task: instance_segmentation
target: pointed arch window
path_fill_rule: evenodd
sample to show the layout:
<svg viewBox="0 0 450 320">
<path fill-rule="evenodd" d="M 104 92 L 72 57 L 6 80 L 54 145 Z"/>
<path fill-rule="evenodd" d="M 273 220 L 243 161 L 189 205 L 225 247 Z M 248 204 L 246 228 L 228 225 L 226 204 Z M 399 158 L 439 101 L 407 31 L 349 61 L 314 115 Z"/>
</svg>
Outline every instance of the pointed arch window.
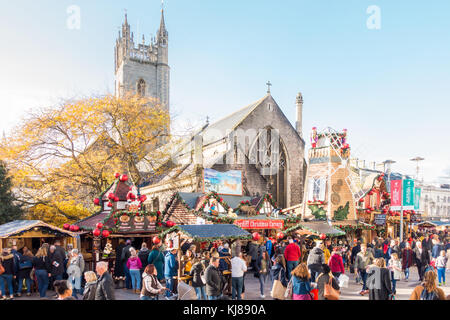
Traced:
<svg viewBox="0 0 450 320">
<path fill-rule="evenodd" d="M 139 96 L 144 97 L 146 93 L 146 84 L 144 80 L 142 79 L 141 78 L 138 82 L 137 87 L 137 92 Z"/>
</svg>

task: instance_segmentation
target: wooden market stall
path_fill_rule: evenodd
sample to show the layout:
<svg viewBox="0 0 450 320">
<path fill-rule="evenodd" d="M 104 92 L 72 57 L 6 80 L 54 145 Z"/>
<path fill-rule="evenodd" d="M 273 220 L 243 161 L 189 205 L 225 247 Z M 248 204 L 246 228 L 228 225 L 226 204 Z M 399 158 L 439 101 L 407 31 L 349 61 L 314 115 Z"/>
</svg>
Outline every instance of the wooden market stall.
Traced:
<svg viewBox="0 0 450 320">
<path fill-rule="evenodd" d="M 88 270 L 93 270 L 96 262 L 101 260 L 108 262 L 112 271 L 115 265 L 116 258 L 115 253 L 116 249 L 120 244 L 121 240 L 131 239 L 133 248 L 139 249 L 144 241 L 150 249 L 152 245 L 152 238 L 162 230 L 161 217 L 161 212 L 149 212 L 144 203 L 146 200 L 146 196 L 140 196 L 137 187 L 129 181 L 127 176 L 116 174 L 116 179 L 98 198 L 94 199 L 94 204 L 100 207 L 99 211 L 90 216 L 75 223 L 74 225 L 79 227 L 81 240 L 80 250 L 83 255 Z M 110 254 L 104 255 L 106 244 L 112 249 Z"/>
<path fill-rule="evenodd" d="M 65 248 L 68 244 L 72 244 L 74 248 L 78 248 L 79 244 L 77 240 L 77 233 L 65 230 L 62 229 L 39 220 L 17 220 L 1 225 L 0 226 L 0 249 L 17 245 L 19 250 L 25 246 L 26 247 L 32 250 L 34 255 L 43 243 L 52 243 L 56 240 L 60 240 Z"/>
<path fill-rule="evenodd" d="M 176 192 L 172 196 L 163 212 L 163 221 L 169 220 L 177 224 L 223 224 L 221 223 L 235 224 L 251 233 L 255 232 L 262 233 L 261 242 L 266 237 L 270 237 L 275 238 L 277 233 L 285 230 L 301 220 L 300 215 L 297 215 L 294 209 L 284 210 L 277 209 L 277 203 L 270 194 L 254 197 L 226 195 L 220 195 L 214 192 L 206 193 L 196 193 Z"/>
<path fill-rule="evenodd" d="M 209 243 L 218 240 L 227 240 L 232 244 L 237 240 L 248 240 L 252 238 L 252 235 L 238 226 L 233 224 L 204 224 L 202 225 L 177 225 L 167 230 L 160 235 L 160 238 L 165 242 L 170 242 L 173 246 L 168 245 L 166 249 L 170 250 L 170 248 L 180 249 L 182 238 L 192 239 L 194 244 L 198 246 L 202 243 L 207 242 Z M 180 282 L 188 283 L 192 278 L 191 276 L 182 274 L 182 269 L 184 269 L 181 263 L 181 250 L 178 250 L 178 254 L 177 258 L 179 266 L 178 270 L 178 274 L 175 278 L 179 284 L 179 297 L 189 293 L 185 291 L 187 287 Z M 231 287 L 231 271 L 224 271 L 223 274 L 228 285 L 224 289 L 224 291 L 230 291 Z M 185 289 L 180 291 L 180 284 Z"/>
</svg>

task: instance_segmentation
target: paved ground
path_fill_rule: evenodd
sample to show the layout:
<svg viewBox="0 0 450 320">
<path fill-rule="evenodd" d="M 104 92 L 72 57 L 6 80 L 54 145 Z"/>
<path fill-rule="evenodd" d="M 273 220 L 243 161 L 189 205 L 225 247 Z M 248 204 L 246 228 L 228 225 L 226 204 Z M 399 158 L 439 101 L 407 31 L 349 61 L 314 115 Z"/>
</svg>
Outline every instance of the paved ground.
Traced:
<svg viewBox="0 0 450 320">
<path fill-rule="evenodd" d="M 413 289 L 419 284 L 417 271 L 416 268 L 412 268 L 410 272 L 410 277 L 409 282 L 402 280 L 397 283 L 397 293 L 396 300 L 408 300 Z M 341 300 L 368 300 L 368 295 L 363 296 L 359 295 L 362 285 L 355 283 L 355 279 L 353 274 L 346 274 L 350 276 L 349 288 L 342 288 Z M 245 278 L 245 300 L 261 300 L 259 289 L 259 282 L 257 278 L 254 278 L 252 274 L 248 274 Z M 116 289 L 116 298 L 120 300 L 139 300 L 139 295 L 131 292 L 131 290 L 121 289 Z M 446 295 L 450 295 L 450 272 L 446 272 L 446 276 L 447 282 L 446 286 L 440 287 L 445 291 Z M 270 293 L 272 284 L 269 279 L 265 286 L 265 300 L 271 300 Z M 23 296 L 19 298 L 15 298 L 15 300 L 39 300 L 39 296 L 35 293 L 30 297 Z M 55 293 L 49 291 L 47 296 L 52 297 Z"/>
</svg>

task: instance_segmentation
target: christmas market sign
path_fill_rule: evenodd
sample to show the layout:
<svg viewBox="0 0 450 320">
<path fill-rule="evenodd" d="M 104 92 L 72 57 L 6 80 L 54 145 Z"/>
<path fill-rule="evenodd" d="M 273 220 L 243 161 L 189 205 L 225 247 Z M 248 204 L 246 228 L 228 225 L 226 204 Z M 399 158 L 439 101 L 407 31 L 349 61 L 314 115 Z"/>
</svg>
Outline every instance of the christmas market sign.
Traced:
<svg viewBox="0 0 450 320">
<path fill-rule="evenodd" d="M 118 221 L 117 228 L 118 232 L 152 232 L 156 231 L 156 225 L 157 217 L 152 215 L 143 215 L 139 214 L 140 207 L 139 204 L 134 203 L 126 205 L 126 210 L 128 210 L 118 217 Z"/>
<path fill-rule="evenodd" d="M 388 215 L 384 214 L 375 214 L 374 217 L 374 224 L 378 226 L 384 226 L 386 223 L 386 216 Z"/>
<path fill-rule="evenodd" d="M 284 221 L 282 220 L 259 220 L 243 219 L 241 220 L 236 220 L 234 223 L 243 229 L 283 229 L 284 227 Z"/>
</svg>

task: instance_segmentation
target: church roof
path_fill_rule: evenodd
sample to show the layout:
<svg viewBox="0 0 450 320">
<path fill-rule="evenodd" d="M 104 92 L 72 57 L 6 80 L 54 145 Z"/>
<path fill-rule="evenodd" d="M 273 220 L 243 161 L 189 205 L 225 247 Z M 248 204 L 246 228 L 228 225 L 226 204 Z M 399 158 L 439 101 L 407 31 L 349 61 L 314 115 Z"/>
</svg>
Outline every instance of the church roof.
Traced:
<svg viewBox="0 0 450 320">
<path fill-rule="evenodd" d="M 237 128 L 247 116 L 267 99 L 267 98 L 271 96 L 269 93 L 255 102 L 250 104 L 211 124 L 203 127 L 197 131 L 180 146 L 180 150 L 182 150 L 193 140 L 196 135 L 201 135 L 203 138 L 203 146 L 222 140 L 233 130 Z M 170 180 L 176 177 L 180 178 L 191 173 L 194 167 L 192 163 L 178 166 L 161 175 L 155 175 L 146 179 L 139 187 L 143 187 L 159 183 Z M 211 167 L 219 159 L 223 157 L 226 152 L 219 152 L 219 154 L 204 160 L 204 167 Z"/>
<path fill-rule="evenodd" d="M 203 146 L 220 140 L 226 137 L 227 133 L 237 128 L 238 125 L 257 107 L 266 99 L 271 95 L 269 93 L 262 98 L 255 102 L 225 117 L 220 120 L 205 127 L 200 130 L 197 134 L 201 134 L 203 137 Z M 220 135 L 217 134 L 220 133 Z"/>
</svg>

